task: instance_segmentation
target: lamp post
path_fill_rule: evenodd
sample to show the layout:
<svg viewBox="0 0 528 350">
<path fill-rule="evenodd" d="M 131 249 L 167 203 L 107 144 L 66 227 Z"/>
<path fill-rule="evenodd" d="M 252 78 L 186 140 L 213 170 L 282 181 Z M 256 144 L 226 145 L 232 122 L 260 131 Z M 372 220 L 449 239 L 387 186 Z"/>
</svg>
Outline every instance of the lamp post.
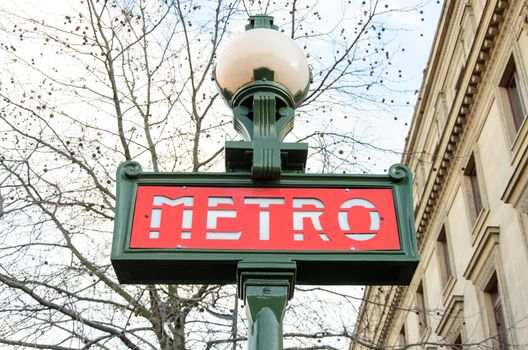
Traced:
<svg viewBox="0 0 528 350">
<path fill-rule="evenodd" d="M 230 42 L 218 56 L 214 77 L 222 94 L 233 109 L 235 128 L 246 141 L 226 143 L 226 171 L 250 171 L 253 179 L 278 179 L 283 172 L 304 172 L 308 146 L 305 144 L 281 142 L 293 127 L 294 109 L 300 105 L 306 96 L 311 78 L 311 73 L 304 53 L 293 40 L 278 32 L 272 17 L 264 15 L 251 16 L 244 33 Z"/>
<path fill-rule="evenodd" d="M 282 173 L 295 172 L 304 172 L 308 148 L 307 144 L 282 142 L 288 133 L 293 129 L 294 109 L 299 106 L 307 95 L 311 74 L 305 55 L 293 40 L 278 32 L 272 16 L 262 15 L 251 16 L 244 33 L 230 42 L 218 56 L 214 78 L 223 96 L 233 110 L 235 128 L 246 141 L 225 142 L 226 170 L 230 172 L 249 171 L 254 180 L 278 180 Z M 294 263 L 279 264 L 262 260 L 251 264 L 238 263 L 238 273 L 239 296 L 245 300 L 249 322 L 248 349 L 282 350 L 282 322 L 287 301 L 293 294 L 296 267 Z"/>
</svg>

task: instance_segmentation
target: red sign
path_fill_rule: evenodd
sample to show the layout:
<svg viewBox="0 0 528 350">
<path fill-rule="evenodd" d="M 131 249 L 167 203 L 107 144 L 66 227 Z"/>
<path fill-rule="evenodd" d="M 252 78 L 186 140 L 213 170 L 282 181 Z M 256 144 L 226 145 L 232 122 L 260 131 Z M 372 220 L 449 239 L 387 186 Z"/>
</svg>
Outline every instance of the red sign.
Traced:
<svg viewBox="0 0 528 350">
<path fill-rule="evenodd" d="M 140 185 L 137 190 L 130 244 L 130 248 L 167 248 L 241 250 L 301 251 L 400 250 L 400 244 L 392 189 L 386 188 L 374 189 L 316 188 L 284 188 L 149 186 Z"/>
</svg>

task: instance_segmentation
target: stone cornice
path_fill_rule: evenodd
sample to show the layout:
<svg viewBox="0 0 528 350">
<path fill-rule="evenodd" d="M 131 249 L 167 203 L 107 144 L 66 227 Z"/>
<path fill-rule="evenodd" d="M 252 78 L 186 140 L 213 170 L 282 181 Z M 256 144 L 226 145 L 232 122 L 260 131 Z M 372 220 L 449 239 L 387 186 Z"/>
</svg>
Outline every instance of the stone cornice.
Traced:
<svg viewBox="0 0 528 350">
<path fill-rule="evenodd" d="M 437 202 L 443 190 L 446 179 L 451 170 L 451 166 L 458 148 L 474 103 L 478 93 L 482 78 L 487 68 L 491 52 L 496 44 L 496 39 L 498 35 L 500 26 L 504 20 L 505 12 L 511 2 L 507 0 L 497 0 L 490 17 L 483 29 L 484 24 L 481 20 L 477 33 L 481 31 L 480 42 L 476 42 L 472 45 L 481 44 L 478 49 L 474 50 L 467 63 L 464 75 L 468 75 L 463 81 L 460 88 L 463 92 L 458 94 L 452 107 L 455 115 L 450 132 L 444 134 L 447 139 L 443 144 L 444 148 L 438 154 L 443 156 L 433 163 L 433 170 L 430 175 L 432 184 L 428 187 L 429 191 L 427 199 L 421 199 L 423 204 L 418 207 L 417 236 L 420 247 L 422 247 L 422 242 L 431 218 L 435 211 Z"/>
<path fill-rule="evenodd" d="M 436 328 L 435 332 L 443 337 L 449 343 L 454 343 L 454 339 L 450 339 L 455 337 L 457 333 L 452 331 L 459 331 L 461 327 L 460 326 L 462 322 L 463 315 L 463 296 L 455 295 L 450 301 L 446 308 L 446 310 Z"/>
</svg>

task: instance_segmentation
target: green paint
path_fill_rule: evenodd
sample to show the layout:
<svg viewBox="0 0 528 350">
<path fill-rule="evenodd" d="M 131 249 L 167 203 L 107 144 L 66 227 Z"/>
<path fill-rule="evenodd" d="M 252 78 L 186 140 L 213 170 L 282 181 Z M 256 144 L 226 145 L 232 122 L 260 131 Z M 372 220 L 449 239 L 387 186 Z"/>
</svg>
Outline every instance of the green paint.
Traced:
<svg viewBox="0 0 528 350">
<path fill-rule="evenodd" d="M 230 172 L 239 171 L 250 171 L 253 179 L 278 179 L 284 172 L 304 172 L 308 148 L 307 144 L 283 143 L 282 141 L 293 128 L 295 103 L 290 94 L 279 85 L 273 82 L 274 72 L 268 69 L 262 68 L 254 71 L 255 82 L 248 85 L 236 93 L 232 99 L 234 115 L 234 127 L 246 141 L 232 142 L 226 142 L 226 170 Z"/>
<path fill-rule="evenodd" d="M 273 24 L 274 20 L 275 19 L 271 16 L 266 15 L 262 14 L 259 14 L 257 15 L 250 16 L 249 21 L 249 25 L 248 23 L 245 27 L 246 32 L 248 30 L 260 28 L 266 28 L 276 30 L 279 28 L 277 26 Z"/>
<path fill-rule="evenodd" d="M 262 350 L 277 350 L 282 349 L 282 323 L 287 303 L 287 294 L 288 286 L 272 286 L 273 281 L 263 280 L 263 286 L 246 286 L 246 300 L 248 319 L 251 325 L 249 330 L 248 339 L 248 348 L 251 350 L 257 349 Z"/>
<path fill-rule="evenodd" d="M 296 282 L 302 284 L 337 285 L 364 284 L 373 285 L 407 284 L 411 279 L 418 261 L 418 252 L 415 234 L 411 187 L 411 174 L 407 167 L 398 164 L 391 167 L 387 175 L 348 175 L 285 173 L 279 179 L 262 181 L 252 179 L 249 172 L 217 173 L 166 173 L 142 172 L 138 162 L 130 162 L 120 165 L 117 174 L 117 193 L 116 214 L 112 252 L 112 261 L 120 283 L 215 283 L 224 284 L 237 282 L 237 266 L 241 263 L 296 264 Z M 239 251 L 219 250 L 211 251 L 195 249 L 129 249 L 130 233 L 137 185 L 174 186 L 253 187 L 324 188 L 390 188 L 393 192 L 401 246 L 401 251 L 368 251 L 344 252 L 312 251 L 308 252 L 290 251 Z"/>
<path fill-rule="evenodd" d="M 279 350 L 283 348 L 282 322 L 288 300 L 293 296 L 293 292 L 295 281 L 295 264 L 266 264 L 261 262 L 259 263 L 239 263 L 238 269 L 239 277 L 239 296 L 245 301 L 248 320 L 250 324 L 248 332 L 248 350 Z"/>
</svg>

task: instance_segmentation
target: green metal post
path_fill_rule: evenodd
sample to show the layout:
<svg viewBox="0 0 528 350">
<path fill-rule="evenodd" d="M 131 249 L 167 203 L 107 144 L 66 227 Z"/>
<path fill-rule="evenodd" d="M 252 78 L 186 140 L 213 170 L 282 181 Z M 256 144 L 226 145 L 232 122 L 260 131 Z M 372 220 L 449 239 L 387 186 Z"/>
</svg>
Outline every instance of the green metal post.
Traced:
<svg viewBox="0 0 528 350">
<path fill-rule="evenodd" d="M 245 301 L 247 316 L 249 321 L 248 334 L 248 350 L 283 350 L 283 342 L 282 322 L 284 317 L 287 301 L 292 298 L 296 276 L 296 264 L 290 261 L 285 262 L 238 262 L 238 294 Z"/>
<path fill-rule="evenodd" d="M 273 281 L 262 281 L 264 285 L 246 286 L 246 301 L 248 318 L 250 325 L 248 336 L 248 350 L 283 350 L 283 344 L 282 323 L 288 298 L 288 285 L 278 286 L 272 286 Z"/>
</svg>

